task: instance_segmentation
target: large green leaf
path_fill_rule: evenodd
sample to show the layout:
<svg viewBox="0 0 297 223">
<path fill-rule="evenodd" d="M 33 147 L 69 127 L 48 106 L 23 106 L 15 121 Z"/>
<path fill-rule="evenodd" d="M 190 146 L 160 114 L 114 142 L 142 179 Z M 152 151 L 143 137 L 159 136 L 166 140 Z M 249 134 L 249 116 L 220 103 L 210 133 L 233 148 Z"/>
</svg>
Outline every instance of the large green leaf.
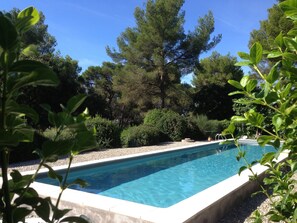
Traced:
<svg viewBox="0 0 297 223">
<path fill-rule="evenodd" d="M 42 154 L 44 158 L 46 158 L 51 157 L 55 155 L 57 156 L 61 156 L 70 154 L 71 151 L 74 145 L 74 144 L 73 140 L 68 140 L 54 141 L 50 141 L 50 140 L 43 143 L 42 148 Z"/>
<path fill-rule="evenodd" d="M 285 44 L 287 48 L 288 49 L 293 52 L 295 52 L 297 49 L 297 42 L 293 39 L 288 37 L 284 37 L 283 39 Z"/>
<path fill-rule="evenodd" d="M 36 8 L 32 7 L 28 7 L 20 12 L 17 17 L 17 29 L 21 32 L 25 32 L 29 30 L 39 21 L 40 17 L 38 12 Z"/>
<path fill-rule="evenodd" d="M 249 80 L 250 76 L 246 75 L 245 77 L 244 75 L 240 81 L 240 85 L 243 87 L 247 87 L 246 86 Z"/>
<path fill-rule="evenodd" d="M 274 42 L 278 47 L 282 49 L 284 46 L 283 34 L 281 33 L 275 38 Z"/>
<path fill-rule="evenodd" d="M 33 109 L 30 106 L 26 105 L 21 105 L 19 104 L 13 100 L 8 100 L 6 104 L 6 111 L 8 115 L 11 114 L 20 115 L 18 114 L 23 114 L 28 117 L 29 117 L 34 121 L 32 122 L 37 123 L 39 119 L 38 113 Z"/>
<path fill-rule="evenodd" d="M 56 75 L 53 71 L 47 68 L 38 68 L 29 73 L 30 74 L 25 75 L 16 81 L 12 88 L 13 91 L 15 91 L 23 87 L 28 86 L 57 86 L 59 82 L 59 80 Z"/>
<path fill-rule="evenodd" d="M 260 136 L 257 140 L 257 141 L 260 146 L 264 146 L 276 138 L 272 137 L 274 136 L 265 135 Z"/>
<path fill-rule="evenodd" d="M 262 45 L 260 43 L 256 42 L 257 43 L 254 43 L 250 50 L 250 59 L 255 65 L 259 63 L 262 59 L 263 52 Z"/>
<path fill-rule="evenodd" d="M 17 31 L 9 19 L 0 12 L 0 45 L 4 50 L 8 50 L 14 47 L 17 43 L 17 38 L 18 36 Z"/>
<path fill-rule="evenodd" d="M 242 52 L 238 52 L 238 56 L 242 59 L 246 60 L 250 60 L 250 55 L 248 53 Z"/>
<path fill-rule="evenodd" d="M 263 122 L 265 119 L 265 117 L 261 114 L 252 109 L 251 110 L 245 113 L 244 114 L 244 115 L 247 120 L 247 122 L 255 126 L 261 126 Z"/>
<path fill-rule="evenodd" d="M 291 53 L 287 52 L 288 53 L 283 53 L 282 56 L 286 59 L 290 60 L 294 62 L 297 61 L 297 55 L 295 53 Z"/>
<path fill-rule="evenodd" d="M 266 164 L 267 163 L 272 161 L 275 157 L 275 153 L 274 152 L 270 152 L 270 153 L 263 154 L 265 155 L 261 158 L 260 163 L 262 165 Z"/>
<path fill-rule="evenodd" d="M 276 81 L 278 80 L 279 76 L 279 72 L 278 68 L 280 63 L 279 62 L 275 64 L 271 69 L 267 77 L 266 78 L 267 81 L 271 84 L 272 84 Z"/>
<path fill-rule="evenodd" d="M 45 68 L 47 69 L 51 69 L 48 66 L 38 61 L 28 60 L 21 60 L 16 62 L 11 66 L 10 71 L 13 72 L 29 73 L 37 69 Z"/>
<path fill-rule="evenodd" d="M 279 131 L 281 126 L 284 122 L 284 121 L 281 116 L 282 115 L 276 114 L 278 115 L 274 115 L 272 119 L 272 122 L 275 127 L 276 131 Z"/>
<path fill-rule="evenodd" d="M 249 80 L 246 86 L 246 91 L 250 93 L 251 92 L 255 89 L 258 83 L 257 80 L 253 79 L 251 80 Z"/>
<path fill-rule="evenodd" d="M 243 86 L 237 81 L 233 80 L 228 80 L 228 83 L 238 89 L 243 90 Z"/>
<path fill-rule="evenodd" d="M 76 111 L 79 107 L 84 102 L 86 98 L 86 95 L 80 94 L 75 96 L 74 96 L 68 100 L 67 105 L 66 107 L 68 111 L 70 114 Z"/>
<path fill-rule="evenodd" d="M 291 18 L 294 18 L 296 16 L 297 12 L 297 1 L 295 0 L 287 0 L 285 1 L 284 1 L 280 3 L 279 2 L 279 7 L 284 11 L 285 15 Z"/>
<path fill-rule="evenodd" d="M 97 145 L 95 136 L 90 132 L 86 131 L 84 132 L 79 132 L 76 136 L 75 141 L 76 139 L 76 143 L 72 150 L 72 154 L 75 155 L 76 155 L 84 151 L 85 151 L 96 148 Z"/>
</svg>

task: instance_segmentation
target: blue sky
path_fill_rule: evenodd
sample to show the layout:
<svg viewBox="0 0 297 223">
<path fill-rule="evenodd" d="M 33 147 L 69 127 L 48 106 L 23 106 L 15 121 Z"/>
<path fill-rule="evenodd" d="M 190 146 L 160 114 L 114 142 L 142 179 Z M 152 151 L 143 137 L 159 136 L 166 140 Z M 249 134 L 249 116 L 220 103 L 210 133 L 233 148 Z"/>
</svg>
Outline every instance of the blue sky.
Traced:
<svg viewBox="0 0 297 223">
<path fill-rule="evenodd" d="M 92 65 L 101 65 L 103 61 L 112 61 L 107 55 L 105 49 L 106 46 L 116 47 L 116 38 L 128 27 L 133 27 L 135 23 L 133 14 L 136 7 L 144 7 L 145 0 L 43 0 L 0 0 L 0 10 L 4 10 L 8 11 L 14 7 L 22 9 L 28 6 L 33 6 L 44 13 L 46 17 L 46 23 L 49 27 L 49 32 L 56 37 L 58 44 L 56 48 L 64 55 L 70 55 L 73 59 L 78 60 L 83 70 Z M 185 21 L 185 31 L 192 30 L 197 23 L 198 18 L 204 16 L 210 9 L 213 13 L 215 18 L 215 34 L 221 33 L 223 37 L 221 42 L 213 49 L 224 55 L 228 53 L 236 56 L 238 51 L 248 51 L 247 45 L 249 40 L 249 35 L 252 30 L 259 28 L 259 21 L 267 18 L 267 9 L 277 2 L 275 0 L 186 0 L 183 8 L 186 12 Z M 210 56 L 211 52 L 201 56 L 202 57 Z M 189 75 L 185 80 L 191 78 Z"/>
</svg>

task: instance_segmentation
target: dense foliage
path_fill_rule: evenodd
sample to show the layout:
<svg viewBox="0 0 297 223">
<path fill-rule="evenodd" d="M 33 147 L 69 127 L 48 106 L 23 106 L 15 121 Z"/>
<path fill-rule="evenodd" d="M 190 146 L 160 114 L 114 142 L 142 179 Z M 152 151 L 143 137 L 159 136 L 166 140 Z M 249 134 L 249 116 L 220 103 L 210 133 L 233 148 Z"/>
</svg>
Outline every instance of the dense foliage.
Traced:
<svg viewBox="0 0 297 223">
<path fill-rule="evenodd" d="M 94 118 L 91 118 L 86 121 L 86 126 L 91 130 L 93 129 L 95 132 L 97 144 L 97 148 L 101 149 L 108 148 L 115 148 L 120 147 L 121 143 L 120 142 L 120 130 L 119 126 L 115 123 L 107 119 L 105 119 L 99 116 L 95 116 Z"/>
<path fill-rule="evenodd" d="M 145 146 L 154 145 L 160 143 L 162 139 L 162 132 L 155 127 L 153 126 L 144 125 L 140 125 L 138 126 L 134 126 L 123 130 L 121 134 L 121 142 L 123 147 L 134 147 Z"/>
<path fill-rule="evenodd" d="M 27 175 L 23 176 L 18 170 L 13 170 L 8 178 L 8 168 L 11 151 L 21 149 L 19 146 L 22 143 L 33 142 L 34 138 L 34 134 L 38 132 L 34 127 L 39 121 L 39 115 L 30 105 L 18 103 L 18 100 L 23 91 L 29 87 L 36 86 L 56 87 L 60 82 L 53 71 L 46 65 L 38 61 L 25 59 L 32 51 L 32 46 L 24 46 L 21 37 L 35 25 L 39 20 L 39 13 L 35 8 L 30 7 L 18 13 L 16 17 L 13 17 L 9 14 L 0 13 L 0 90 L 0 157 L 2 185 L 0 191 L 0 217 L 4 223 L 24 222 L 27 217 L 34 213 L 42 218 L 46 222 L 68 222 L 66 221 L 86 223 L 87 221 L 80 217 L 65 217 L 69 210 L 59 208 L 60 200 L 64 190 L 72 184 L 78 184 L 84 187 L 85 183 L 79 180 L 69 183 L 67 180 L 68 173 L 74 156 L 81 152 L 95 147 L 95 139 L 92 132 L 88 131 L 84 123 L 87 118 L 87 112 L 83 112 L 77 116 L 73 115 L 85 99 L 85 95 L 77 95 L 68 100 L 65 106 L 61 105 L 61 110 L 57 113 L 52 111 L 50 106 L 45 104 L 41 106 L 48 112 L 48 121 L 51 126 L 57 130 L 56 135 L 46 139 L 36 151 L 40 159 L 38 167 L 33 175 Z M 61 189 L 55 204 L 48 198 L 39 197 L 38 193 L 31 185 L 34 181 L 41 167 L 46 167 L 49 171 L 49 177 L 57 180 Z M 48 164 L 54 162 L 61 156 L 69 156 L 69 162 L 68 168 L 64 176 L 57 174 Z M 63 131 L 71 132 L 70 138 L 60 137 Z M 29 124 L 34 122 L 34 126 Z"/>
<path fill-rule="evenodd" d="M 238 89 L 231 94 L 241 94 L 246 97 L 237 103 L 245 105 L 260 105 L 271 110 L 271 115 L 267 116 L 262 111 L 251 108 L 239 116 L 233 116 L 231 124 L 225 132 L 234 135 L 236 142 L 240 135 L 235 136 L 235 128 L 236 124 L 245 124 L 256 128 L 262 131 L 262 135 L 258 137 L 257 141 L 262 147 L 267 144 L 275 146 L 275 152 L 265 154 L 259 162 L 268 167 L 267 174 L 264 179 L 265 187 L 261 187 L 263 192 L 269 199 L 271 203 L 270 211 L 266 214 L 270 221 L 277 222 L 297 222 L 297 195 L 296 188 L 297 182 L 296 178 L 297 164 L 297 80 L 296 76 L 297 70 L 296 66 L 297 58 L 297 43 L 296 39 L 297 33 L 297 0 L 287 0 L 282 2 L 278 5 L 287 18 L 291 20 L 294 24 L 293 28 L 286 33 L 281 33 L 275 38 L 270 50 L 267 54 L 267 58 L 273 60 L 273 65 L 268 73 L 262 73 L 258 67 L 263 57 L 264 53 L 262 45 L 257 42 L 252 46 L 249 53 L 239 53 L 239 55 L 244 61 L 238 63 L 238 65 L 245 65 L 253 67 L 257 72 L 261 80 L 254 79 L 250 76 L 245 76 L 239 81 L 232 80 L 228 82 Z M 253 171 L 250 164 L 245 160 L 245 153 L 240 150 L 238 158 L 246 161 L 246 165 L 240 169 L 240 172 L 246 168 L 250 170 L 252 174 L 252 179 L 257 179 L 257 175 Z M 258 222 L 262 222 L 262 215 L 257 211 L 253 218 Z M 283 153 L 287 154 L 287 158 L 281 162 L 275 162 Z M 260 86 L 260 91 L 256 90 L 256 86 Z M 264 123 L 270 123 L 269 127 Z"/>
<path fill-rule="evenodd" d="M 171 110 L 165 109 L 154 109 L 149 111 L 146 115 L 144 119 L 144 124 L 146 125 L 150 125 L 155 127 L 165 134 L 168 138 L 170 140 L 175 141 L 179 141 L 186 136 L 185 135 L 185 134 L 187 130 L 187 124 L 186 119 L 177 113 Z"/>
<path fill-rule="evenodd" d="M 107 48 L 107 53 L 110 55 L 114 62 L 125 65 L 123 73 L 119 76 L 117 81 L 118 85 L 121 89 L 121 99 L 128 105 L 134 104 L 139 107 L 146 110 L 158 107 L 165 108 L 170 108 L 170 98 L 178 98 L 181 96 L 174 90 L 179 88 L 181 75 L 190 73 L 198 63 L 200 54 L 209 50 L 215 46 L 221 39 L 221 35 L 215 36 L 211 39 L 211 35 L 214 30 L 214 19 L 211 12 L 198 20 L 198 23 L 193 32 L 186 33 L 183 27 L 185 14 L 182 9 L 185 0 L 148 0 L 144 9 L 136 8 L 134 15 L 136 22 L 136 26 L 131 28 L 127 28 L 120 36 L 117 41 L 118 45 L 118 50 Z"/>
<path fill-rule="evenodd" d="M 199 68 L 195 69 L 194 76 L 192 83 L 194 87 L 193 102 L 193 107 L 192 109 L 194 113 L 207 115 L 208 118 L 213 119 L 220 119 L 218 120 L 228 119 L 234 114 L 232 108 L 233 102 L 233 98 L 228 95 L 231 92 L 235 90 L 232 86 L 228 84 L 228 80 L 232 79 L 236 80 L 240 80 L 243 76 L 243 72 L 241 68 L 234 65 L 237 61 L 236 57 L 233 57 L 229 54 L 225 56 L 221 55 L 217 52 L 213 52 L 211 56 L 201 60 Z"/>
</svg>

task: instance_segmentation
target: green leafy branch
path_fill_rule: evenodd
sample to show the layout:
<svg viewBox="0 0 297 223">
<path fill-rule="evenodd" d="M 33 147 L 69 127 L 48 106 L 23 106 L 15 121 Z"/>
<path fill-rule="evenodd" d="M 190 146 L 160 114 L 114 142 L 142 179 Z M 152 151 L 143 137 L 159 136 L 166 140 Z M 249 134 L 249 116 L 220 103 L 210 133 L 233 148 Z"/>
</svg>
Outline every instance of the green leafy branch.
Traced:
<svg viewBox="0 0 297 223">
<path fill-rule="evenodd" d="M 296 185 L 297 157 L 297 109 L 296 76 L 297 70 L 296 66 L 297 56 L 297 28 L 296 24 L 297 16 L 297 0 L 287 0 L 280 3 L 279 6 L 288 18 L 294 21 L 294 27 L 286 34 L 280 33 L 276 38 L 274 42 L 274 48 L 269 52 L 264 52 L 260 43 L 255 43 L 251 48 L 249 53 L 244 53 L 240 52 L 239 56 L 244 60 L 236 64 L 239 66 L 250 66 L 258 73 L 261 79 L 259 81 L 249 76 L 245 76 L 239 81 L 230 80 L 229 83 L 238 89 L 230 95 L 239 94 L 245 96 L 237 102 L 246 105 L 260 105 L 271 109 L 272 113 L 272 117 L 268 117 L 253 109 L 251 109 L 240 116 L 236 116 L 232 117 L 230 127 L 224 131 L 232 135 L 236 142 L 240 135 L 237 135 L 236 127 L 239 123 L 255 127 L 261 130 L 263 134 L 257 138 L 258 145 L 263 146 L 267 144 L 274 146 L 276 152 L 264 154 L 259 163 L 268 167 L 264 181 L 265 187 L 261 186 L 262 192 L 271 200 L 271 208 L 267 215 L 271 221 L 276 222 L 282 221 L 287 222 L 297 222 L 297 193 Z M 268 74 L 263 73 L 258 66 L 265 54 L 267 59 L 273 59 L 274 64 L 271 68 Z M 246 166 L 241 168 L 239 172 L 245 169 L 249 169 L 251 171 L 253 178 L 258 179 L 257 175 L 253 172 L 250 164 L 244 159 L 245 153 L 239 150 L 238 158 L 242 158 L 246 161 Z M 276 161 L 285 150 L 288 154 L 287 158 L 281 162 Z M 256 212 L 253 218 L 256 222 L 262 222 L 260 212 Z M 264 122 L 271 124 L 267 127 Z M 272 191 L 271 196 L 268 191 Z"/>
</svg>

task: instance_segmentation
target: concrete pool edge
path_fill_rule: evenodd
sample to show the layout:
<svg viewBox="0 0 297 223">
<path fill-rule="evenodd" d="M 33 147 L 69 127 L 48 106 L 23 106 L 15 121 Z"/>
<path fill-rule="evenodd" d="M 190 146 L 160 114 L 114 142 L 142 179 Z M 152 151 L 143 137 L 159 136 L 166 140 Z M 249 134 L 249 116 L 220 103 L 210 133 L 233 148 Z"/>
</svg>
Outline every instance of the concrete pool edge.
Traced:
<svg viewBox="0 0 297 223">
<path fill-rule="evenodd" d="M 249 171 L 244 171 L 241 176 L 235 175 L 187 199 L 167 208 L 158 208 L 149 206 L 107 197 L 69 189 L 65 191 L 62 197 L 62 203 L 63 207 L 72 209 L 73 214 L 82 214 L 89 217 L 94 222 L 126 222 L 165 223 L 169 222 L 173 223 L 188 222 L 215 222 L 223 215 L 224 209 L 228 209 L 232 200 L 236 197 L 241 197 L 245 194 L 250 194 L 255 186 L 249 182 Z M 174 148 L 158 151 L 142 153 L 114 158 L 110 158 L 101 160 L 99 162 L 107 162 L 120 159 L 129 158 L 151 154 L 190 148 L 193 147 L 213 144 L 217 144 L 217 142 L 205 143 L 198 145 L 194 143 L 188 146 Z M 49 196 L 56 200 L 59 192 L 59 187 L 36 182 L 33 186 L 41 196 Z M 252 168 L 260 175 L 266 168 L 258 164 Z M 96 161 L 92 161 L 79 164 L 73 166 L 81 166 L 99 163 Z M 58 169 L 64 168 L 60 166 Z"/>
</svg>

